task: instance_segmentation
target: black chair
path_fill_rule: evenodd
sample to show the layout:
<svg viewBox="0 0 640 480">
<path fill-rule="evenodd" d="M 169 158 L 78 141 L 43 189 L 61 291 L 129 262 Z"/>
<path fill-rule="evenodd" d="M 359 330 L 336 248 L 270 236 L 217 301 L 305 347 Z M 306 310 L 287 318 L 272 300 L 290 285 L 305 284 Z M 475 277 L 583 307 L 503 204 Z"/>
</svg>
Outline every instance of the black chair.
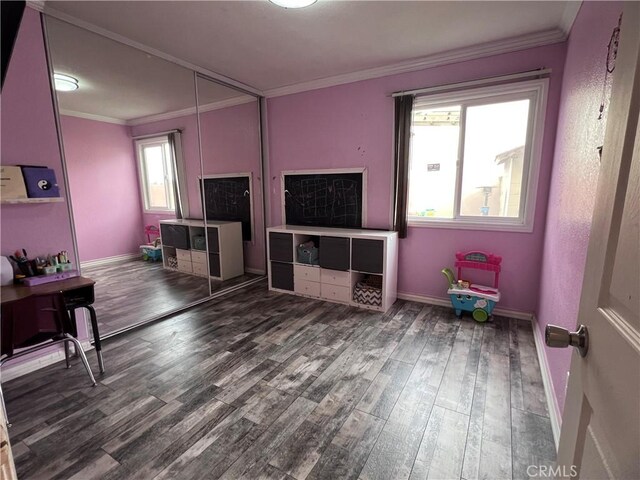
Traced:
<svg viewBox="0 0 640 480">
<path fill-rule="evenodd" d="M 65 343 L 65 355 L 67 368 L 70 368 L 68 343 L 73 343 L 76 352 L 80 357 L 94 387 L 96 382 L 84 352 L 79 341 L 74 337 L 76 329 L 71 320 L 62 293 L 51 293 L 53 294 L 33 295 L 26 298 L 2 305 L 0 321 L 0 367 L 6 362 L 52 345 Z M 0 387 L 0 394 L 3 411 L 7 414 L 3 395 Z"/>
</svg>

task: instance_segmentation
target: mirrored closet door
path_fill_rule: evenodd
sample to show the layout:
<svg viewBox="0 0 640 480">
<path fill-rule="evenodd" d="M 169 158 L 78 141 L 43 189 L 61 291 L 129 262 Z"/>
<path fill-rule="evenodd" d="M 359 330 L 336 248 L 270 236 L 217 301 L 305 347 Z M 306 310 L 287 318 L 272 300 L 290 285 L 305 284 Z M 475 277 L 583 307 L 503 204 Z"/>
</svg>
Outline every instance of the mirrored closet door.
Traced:
<svg viewBox="0 0 640 480">
<path fill-rule="evenodd" d="M 207 240 L 209 248 L 209 266 L 212 278 L 211 285 L 212 293 L 234 284 L 250 281 L 265 274 L 265 237 L 261 148 L 259 98 L 197 74 L 197 92 L 198 114 L 203 175 L 199 187 L 207 223 Z"/>
<path fill-rule="evenodd" d="M 209 252 L 201 202 L 200 179 L 203 175 L 200 155 L 194 71 L 54 18 L 46 17 L 46 26 L 51 62 L 56 81 L 56 92 L 77 244 L 82 275 L 95 280 L 95 307 L 102 337 L 119 332 L 186 307 L 210 296 Z"/>
</svg>

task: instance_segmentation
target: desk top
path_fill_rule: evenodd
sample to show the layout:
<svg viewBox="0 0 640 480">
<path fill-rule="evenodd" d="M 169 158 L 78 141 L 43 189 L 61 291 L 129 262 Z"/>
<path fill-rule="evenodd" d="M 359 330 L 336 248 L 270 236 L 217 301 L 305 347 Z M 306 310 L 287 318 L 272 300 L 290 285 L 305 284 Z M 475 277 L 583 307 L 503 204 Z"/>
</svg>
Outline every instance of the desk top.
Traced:
<svg viewBox="0 0 640 480">
<path fill-rule="evenodd" d="M 80 288 L 93 286 L 96 282 L 86 277 L 74 277 L 72 278 L 34 286 L 15 285 L 5 286 L 1 286 L 0 297 L 1 303 L 4 304 L 12 302 L 34 295 L 68 291 Z"/>
</svg>

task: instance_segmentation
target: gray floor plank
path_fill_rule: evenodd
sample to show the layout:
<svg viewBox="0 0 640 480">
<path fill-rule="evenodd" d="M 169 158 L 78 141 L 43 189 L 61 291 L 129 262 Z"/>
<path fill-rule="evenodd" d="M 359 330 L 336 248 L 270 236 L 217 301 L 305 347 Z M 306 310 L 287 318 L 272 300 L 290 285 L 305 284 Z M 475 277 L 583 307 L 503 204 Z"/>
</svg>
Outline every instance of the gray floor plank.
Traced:
<svg viewBox="0 0 640 480">
<path fill-rule="evenodd" d="M 412 366 L 400 361 L 389 359 L 378 374 L 359 403 L 357 407 L 360 410 L 386 420 L 389 416 L 412 370 Z"/>
<path fill-rule="evenodd" d="M 513 407 L 511 416 L 513 424 L 512 434 L 513 456 L 513 478 L 530 478 L 526 468 L 532 465 L 537 467 L 554 465 L 555 459 L 555 450 L 552 430 L 548 419 L 532 413 L 522 411 Z M 533 469 L 531 473 L 538 474 Z"/>
<path fill-rule="evenodd" d="M 345 479 L 352 479 L 357 478 L 384 425 L 384 421 L 379 418 L 360 411 L 354 410 L 329 445 L 324 451 L 307 478 L 316 480 L 323 479 L 329 480 L 338 478 Z"/>
</svg>

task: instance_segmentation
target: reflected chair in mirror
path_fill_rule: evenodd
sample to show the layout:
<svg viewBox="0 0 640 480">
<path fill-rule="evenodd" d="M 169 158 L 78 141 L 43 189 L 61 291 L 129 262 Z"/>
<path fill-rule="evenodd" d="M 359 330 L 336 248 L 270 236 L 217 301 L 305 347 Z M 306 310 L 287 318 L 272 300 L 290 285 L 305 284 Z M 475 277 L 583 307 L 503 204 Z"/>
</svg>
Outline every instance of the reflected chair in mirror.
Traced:
<svg viewBox="0 0 640 480">
<path fill-rule="evenodd" d="M 62 293 L 35 295 L 14 302 L 3 304 L 0 319 L 0 341 L 1 347 L 0 367 L 6 362 L 56 344 L 65 343 L 66 367 L 70 367 L 68 351 L 68 344 L 73 342 L 76 352 L 80 357 L 91 380 L 91 384 L 95 386 L 96 382 L 80 342 L 73 336 L 76 330 L 69 315 Z M 1 405 L 8 423 L 7 414 L 2 393 L 0 388 Z"/>
</svg>

